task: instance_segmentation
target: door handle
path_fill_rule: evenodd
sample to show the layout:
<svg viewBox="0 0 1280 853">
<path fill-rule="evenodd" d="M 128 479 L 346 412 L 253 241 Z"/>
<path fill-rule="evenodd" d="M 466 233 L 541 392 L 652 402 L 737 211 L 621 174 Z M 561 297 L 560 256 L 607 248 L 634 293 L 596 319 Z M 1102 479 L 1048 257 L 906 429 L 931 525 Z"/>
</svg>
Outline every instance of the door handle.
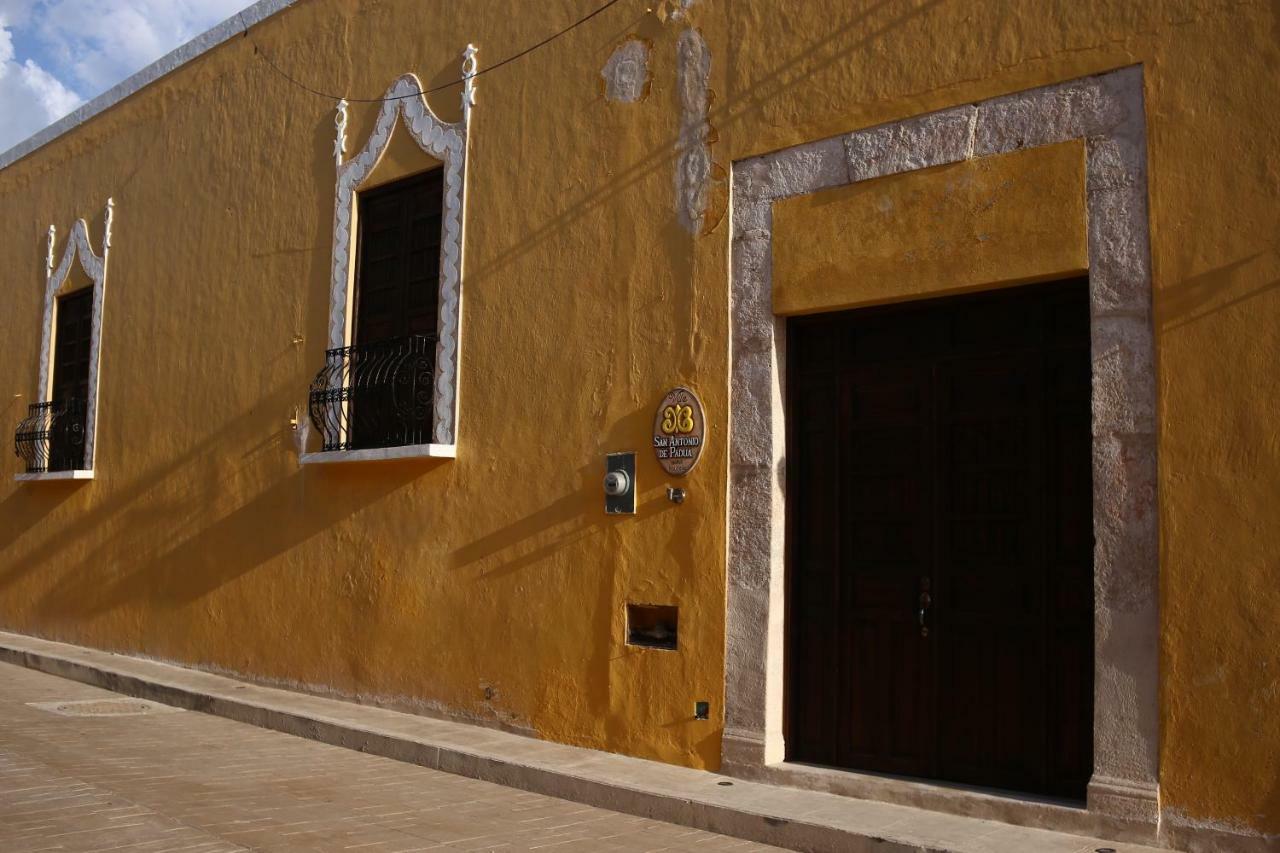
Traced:
<svg viewBox="0 0 1280 853">
<path fill-rule="evenodd" d="M 926 617 L 927 611 L 931 603 L 931 597 L 928 591 L 920 592 L 919 600 L 918 621 L 921 637 L 929 637 L 929 629 L 926 623 Z"/>
</svg>

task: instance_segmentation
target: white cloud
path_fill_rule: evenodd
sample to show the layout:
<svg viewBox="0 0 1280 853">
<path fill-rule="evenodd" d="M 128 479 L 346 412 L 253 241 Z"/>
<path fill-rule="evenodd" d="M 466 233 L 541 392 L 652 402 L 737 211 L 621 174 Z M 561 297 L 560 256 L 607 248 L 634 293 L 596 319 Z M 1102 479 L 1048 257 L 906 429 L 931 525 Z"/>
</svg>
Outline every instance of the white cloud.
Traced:
<svg viewBox="0 0 1280 853">
<path fill-rule="evenodd" d="M 64 86 L 62 82 L 42 68 L 29 58 L 23 62 L 21 69 L 21 78 L 26 87 L 37 96 L 46 113 L 51 116 L 60 117 L 72 111 L 82 103 L 80 96 Z"/>
<path fill-rule="evenodd" d="M 95 97 L 194 37 L 244 8 L 250 0 L 0 0 L 0 153 L 74 109 L 87 98 Z M 14 33 L 19 34 L 20 56 L 15 50 Z"/>
<path fill-rule="evenodd" d="M 0 27 L 13 27 L 25 25 L 37 0 L 0 0 Z"/>
<path fill-rule="evenodd" d="M 0 152 L 4 151 L 76 108 L 82 101 L 81 97 L 32 60 L 16 61 L 10 29 L 0 26 Z M 6 22 L 8 18 L 0 18 L 0 25 Z M 0 5 L 0 15 L 7 11 Z"/>
<path fill-rule="evenodd" d="M 199 34 L 245 7 L 247 0 L 45 0 L 33 18 L 32 27 L 59 70 L 71 74 L 80 86 L 96 94 L 109 88 Z M 0 0 L 17 3 L 21 0 Z"/>
</svg>

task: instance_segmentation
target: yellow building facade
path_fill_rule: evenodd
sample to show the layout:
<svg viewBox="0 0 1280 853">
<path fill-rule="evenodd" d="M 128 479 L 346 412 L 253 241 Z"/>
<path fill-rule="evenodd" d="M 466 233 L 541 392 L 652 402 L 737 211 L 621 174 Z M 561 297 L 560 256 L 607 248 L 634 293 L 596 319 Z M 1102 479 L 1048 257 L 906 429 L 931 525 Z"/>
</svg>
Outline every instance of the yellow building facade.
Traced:
<svg viewBox="0 0 1280 853">
<path fill-rule="evenodd" d="M 1270 3 L 878 3 L 685 0 L 556 3 L 266 0 L 0 159 L 2 421 L 34 435 L 71 338 L 69 294 L 90 287 L 82 332 L 90 402 L 80 462 L 56 472 L 11 456 L 0 488 L 0 628 L 687 766 L 1032 823 L 1215 849 L 1266 849 L 1280 831 L 1280 535 L 1270 521 L 1280 497 L 1280 287 L 1278 9 Z M 803 318 L 948 297 L 967 298 L 1085 276 L 1090 389 L 1083 444 L 1092 530 L 1088 791 L 1067 804 L 869 776 L 865 761 L 817 772 L 792 751 L 804 718 L 792 638 L 806 614 L 791 578 L 807 528 L 797 513 L 795 380 Z M 326 353 L 359 342 L 359 283 L 374 261 L 357 255 L 364 199 L 426 171 L 442 176 L 426 422 L 407 450 L 326 447 L 325 417 L 350 411 L 315 394 L 343 388 L 343 369 L 325 378 Z M 653 451 L 664 395 L 680 386 L 697 392 L 701 458 L 685 476 L 669 474 Z M 606 513 L 606 454 L 634 451 L 634 512 Z M 674 650 L 632 642 L 639 619 L 669 610 Z M 1067 678 L 1048 666 L 1028 684 Z M 361 428 L 336 426 L 338 445 Z"/>
</svg>

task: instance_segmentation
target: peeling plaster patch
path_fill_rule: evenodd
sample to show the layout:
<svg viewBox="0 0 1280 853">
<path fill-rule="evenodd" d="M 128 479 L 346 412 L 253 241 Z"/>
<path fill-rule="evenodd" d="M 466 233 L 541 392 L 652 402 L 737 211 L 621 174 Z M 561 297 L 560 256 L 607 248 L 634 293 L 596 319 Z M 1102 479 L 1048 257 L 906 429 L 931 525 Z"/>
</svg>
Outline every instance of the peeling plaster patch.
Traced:
<svg viewBox="0 0 1280 853">
<path fill-rule="evenodd" d="M 656 12 L 660 20 L 677 22 L 682 20 L 686 17 L 686 13 L 698 0 L 663 0 L 658 6 Z"/>
<path fill-rule="evenodd" d="M 681 224 L 692 235 L 702 231 L 709 204 L 713 166 L 710 147 L 712 135 L 708 119 L 709 101 L 710 54 L 702 35 L 694 28 L 680 34 L 677 45 L 677 78 L 680 101 L 680 120 L 675 179 L 677 214 Z"/>
<path fill-rule="evenodd" d="M 610 56 L 601 71 L 606 100 L 617 103 L 634 103 L 644 100 L 648 95 L 650 87 L 649 65 L 651 48 L 645 40 L 632 36 L 622 43 Z"/>
</svg>

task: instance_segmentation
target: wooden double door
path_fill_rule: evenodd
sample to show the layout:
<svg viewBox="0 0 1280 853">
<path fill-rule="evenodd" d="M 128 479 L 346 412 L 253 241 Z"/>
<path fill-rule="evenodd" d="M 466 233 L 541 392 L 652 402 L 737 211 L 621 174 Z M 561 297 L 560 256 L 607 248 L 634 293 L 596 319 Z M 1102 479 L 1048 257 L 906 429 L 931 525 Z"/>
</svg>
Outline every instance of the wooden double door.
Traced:
<svg viewBox="0 0 1280 853">
<path fill-rule="evenodd" d="M 1093 628 L 1093 556 L 1088 285 L 1081 279 L 790 320 L 788 332 L 788 753 L 791 760 L 1083 799 L 1092 764 Z"/>
</svg>

